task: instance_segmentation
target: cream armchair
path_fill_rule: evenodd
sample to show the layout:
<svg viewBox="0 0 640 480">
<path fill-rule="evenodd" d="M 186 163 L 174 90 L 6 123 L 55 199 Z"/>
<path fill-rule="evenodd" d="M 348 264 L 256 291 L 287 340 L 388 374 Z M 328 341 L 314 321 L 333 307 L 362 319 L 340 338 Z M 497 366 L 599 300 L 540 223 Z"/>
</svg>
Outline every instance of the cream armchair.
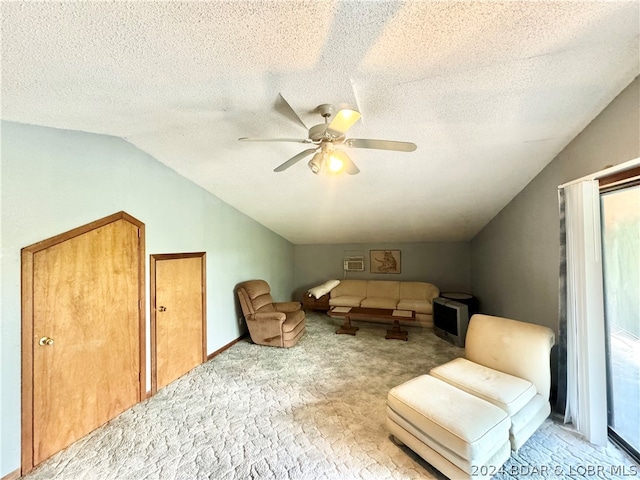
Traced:
<svg viewBox="0 0 640 480">
<path fill-rule="evenodd" d="M 274 302 L 270 292 L 270 286 L 263 280 L 251 280 L 238 284 L 236 290 L 251 339 L 256 344 L 281 347 L 291 347 L 295 345 L 305 332 L 305 314 L 299 302 Z"/>
<path fill-rule="evenodd" d="M 465 340 L 465 358 L 459 358 L 431 370 L 430 375 L 475 396 L 499 407 L 509 415 L 511 422 L 509 436 L 512 450 L 517 451 L 537 429 L 549 415 L 551 410 L 549 400 L 551 378 L 550 373 L 550 350 L 554 343 L 554 332 L 547 327 L 495 316 L 476 314 L 471 319 Z"/>
</svg>

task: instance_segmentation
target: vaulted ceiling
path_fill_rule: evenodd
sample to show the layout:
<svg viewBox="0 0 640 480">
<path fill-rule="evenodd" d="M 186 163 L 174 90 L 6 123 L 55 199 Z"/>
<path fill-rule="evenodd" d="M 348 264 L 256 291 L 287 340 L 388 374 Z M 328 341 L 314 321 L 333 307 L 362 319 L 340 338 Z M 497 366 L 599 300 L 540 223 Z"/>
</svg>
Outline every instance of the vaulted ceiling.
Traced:
<svg viewBox="0 0 640 480">
<path fill-rule="evenodd" d="M 638 1 L 350 1 L 283 1 L 246 0 L 188 2 L 2 2 L 2 118 L 12 121 L 119 136 L 295 244 L 469 240 L 495 215 L 640 73 L 639 56 L 640 14 Z M 278 174 L 273 169 L 309 146 L 293 143 L 240 143 L 238 137 L 307 138 L 307 128 L 324 121 L 314 110 L 323 103 L 356 108 L 363 115 L 347 137 L 411 141 L 419 146 L 413 153 L 344 148 L 362 171 L 357 175 L 314 175 L 303 160 Z"/>
</svg>

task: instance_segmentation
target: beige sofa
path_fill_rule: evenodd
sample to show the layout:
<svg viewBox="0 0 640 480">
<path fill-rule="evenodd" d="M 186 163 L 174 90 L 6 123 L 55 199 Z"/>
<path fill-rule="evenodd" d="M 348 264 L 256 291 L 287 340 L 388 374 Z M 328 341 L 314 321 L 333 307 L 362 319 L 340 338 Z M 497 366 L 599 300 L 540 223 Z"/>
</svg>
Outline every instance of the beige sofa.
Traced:
<svg viewBox="0 0 640 480">
<path fill-rule="evenodd" d="M 407 322 L 406 325 L 418 325 L 426 327 L 433 327 L 433 299 L 439 296 L 440 291 L 435 285 L 423 282 L 371 280 L 363 280 L 347 279 L 340 282 L 336 287 L 331 290 L 329 303 L 332 308 L 338 306 L 412 310 L 416 312 L 416 322 Z"/>
</svg>

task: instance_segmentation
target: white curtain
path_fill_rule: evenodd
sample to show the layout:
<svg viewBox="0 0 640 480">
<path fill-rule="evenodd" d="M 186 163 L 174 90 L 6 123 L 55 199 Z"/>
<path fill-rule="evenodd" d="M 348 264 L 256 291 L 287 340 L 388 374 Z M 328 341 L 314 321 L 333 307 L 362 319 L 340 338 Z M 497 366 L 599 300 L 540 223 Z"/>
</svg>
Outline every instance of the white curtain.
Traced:
<svg viewBox="0 0 640 480">
<path fill-rule="evenodd" d="M 588 441 L 597 445 L 607 445 L 607 401 L 604 315 L 599 184 L 597 179 L 564 186 L 566 234 L 566 297 L 567 375 L 567 399 L 564 422 L 572 422 L 577 430 L 585 436 Z"/>
</svg>

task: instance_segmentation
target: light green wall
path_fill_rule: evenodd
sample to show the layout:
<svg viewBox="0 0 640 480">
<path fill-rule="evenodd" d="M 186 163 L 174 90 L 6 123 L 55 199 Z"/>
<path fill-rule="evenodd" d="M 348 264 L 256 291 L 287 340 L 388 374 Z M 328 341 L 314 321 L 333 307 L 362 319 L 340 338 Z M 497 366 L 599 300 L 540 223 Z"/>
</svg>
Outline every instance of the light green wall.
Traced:
<svg viewBox="0 0 640 480">
<path fill-rule="evenodd" d="M 443 291 L 457 291 L 468 292 L 471 286 L 470 275 L 470 242 L 416 242 L 414 243 L 371 243 L 351 244 L 299 245 L 294 246 L 295 256 L 295 267 L 294 282 L 297 288 L 296 297 L 299 301 L 307 289 L 331 279 L 355 278 L 360 279 L 423 281 L 435 284 Z M 394 249 L 401 250 L 401 274 L 369 274 L 369 250 Z M 349 272 L 345 274 L 343 270 L 343 258 L 348 252 L 361 252 L 365 258 L 365 272 Z"/>
<path fill-rule="evenodd" d="M 207 316 L 208 352 L 212 352 L 232 341 L 241 334 L 234 288 L 238 282 L 253 278 L 263 278 L 269 282 L 277 299 L 290 300 L 294 288 L 293 245 L 123 140 L 114 137 L 2 122 L 1 173 L 1 255 L 0 285 L 2 302 L 0 309 L 1 385 L 0 400 L 0 477 L 20 468 L 20 248 L 122 210 L 146 224 L 147 288 L 149 269 L 148 254 L 207 251 Z M 147 324 L 149 318 L 147 293 Z"/>
<path fill-rule="evenodd" d="M 599 115 L 493 219 L 471 241 L 471 275 L 473 292 L 479 297 L 484 312 L 548 326 L 558 332 L 559 221 L 557 193 L 558 185 L 640 156 L 640 82 L 637 78 Z"/>
<path fill-rule="evenodd" d="M 345 251 L 361 250 L 367 258 L 370 249 L 401 249 L 403 272 L 399 275 L 348 274 L 348 278 L 393 278 L 433 282 L 443 290 L 470 291 L 479 297 L 483 312 L 513 317 L 557 329 L 558 236 L 557 185 L 612 165 L 640 156 L 640 89 L 638 78 L 470 242 L 324 245 L 293 245 L 169 169 L 121 139 L 110 137 L 2 122 L 1 196 L 0 345 L 1 376 L 0 383 L 0 478 L 20 467 L 20 248 L 124 209 L 146 224 L 147 254 L 193 251 L 207 251 L 208 351 L 214 351 L 240 335 L 233 289 L 237 282 L 251 278 L 268 279 L 276 299 L 290 299 L 292 291 L 297 299 L 308 288 L 331 278 L 343 278 L 342 261 Z"/>
</svg>

